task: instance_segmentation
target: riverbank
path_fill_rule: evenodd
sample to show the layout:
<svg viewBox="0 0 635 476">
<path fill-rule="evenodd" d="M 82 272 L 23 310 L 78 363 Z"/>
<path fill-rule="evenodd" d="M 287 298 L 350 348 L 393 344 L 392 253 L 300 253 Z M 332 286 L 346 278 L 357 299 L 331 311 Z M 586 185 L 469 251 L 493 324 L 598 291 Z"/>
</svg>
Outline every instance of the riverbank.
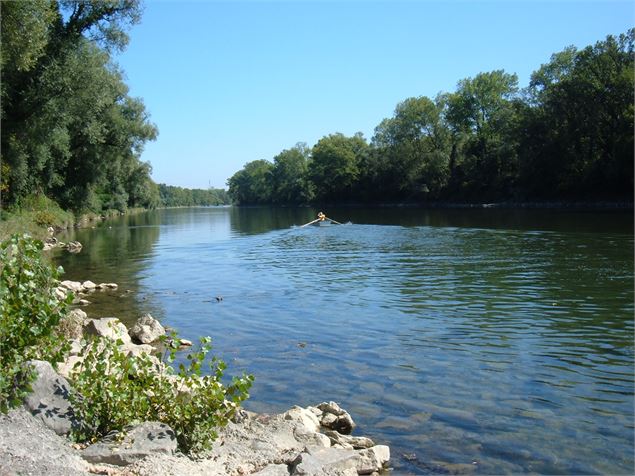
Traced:
<svg viewBox="0 0 635 476">
<path fill-rule="evenodd" d="M 306 205 L 315 208 L 326 207 L 349 208 L 396 208 L 429 209 L 494 209 L 561 210 L 582 211 L 611 210 L 633 210 L 635 203 L 627 201 L 512 201 L 490 202 L 474 202 L 433 201 L 419 202 L 399 201 L 397 202 L 323 202 Z"/>
<path fill-rule="evenodd" d="M 43 240 L 49 236 L 51 227 L 55 232 L 66 230 L 74 227 L 81 228 L 93 226 L 98 222 L 120 216 L 140 213 L 147 210 L 142 208 L 132 208 L 122 212 L 118 210 L 108 210 L 98 213 L 90 211 L 75 213 L 64 210 L 54 201 L 44 196 L 33 196 L 24 200 L 22 206 L 0 211 L 0 241 L 4 240 L 16 233 L 29 233 L 32 237 Z"/>
<path fill-rule="evenodd" d="M 136 422 L 124 432 L 113 432 L 88 444 L 76 444 L 66 437 L 75 429 L 84 425 L 72 400 L 74 372 L 86 357 L 81 352 L 80 335 L 97 337 L 114 341 L 130 358 L 142 354 L 154 355 L 157 351 L 153 346 L 137 342 L 155 342 L 161 332 L 149 335 L 149 328 L 164 329 L 150 317 L 144 317 L 129 331 L 116 318 L 88 319 L 84 311 L 74 312 L 73 321 L 78 332 L 71 332 L 75 338 L 70 341 L 72 350 L 66 361 L 59 365 L 58 374 L 48 362 L 36 361 L 30 362 L 37 375 L 23 405 L 0 417 L 0 474 L 46 474 L 64 476 L 95 474 L 122 475 L 246 475 L 275 476 L 301 475 L 342 476 L 379 475 L 391 458 L 388 446 L 376 445 L 370 438 L 351 435 L 356 425 L 349 413 L 334 402 L 325 402 L 304 408 L 296 406 L 281 414 L 260 414 L 238 409 L 226 426 L 217 429 L 217 437 L 209 450 L 193 459 L 178 451 L 175 431 L 166 424 L 152 421 Z M 64 282 L 57 290 L 69 290 L 79 283 Z M 95 289 L 89 280 L 81 286 Z M 159 369 L 162 365 L 156 358 L 151 357 Z"/>
</svg>

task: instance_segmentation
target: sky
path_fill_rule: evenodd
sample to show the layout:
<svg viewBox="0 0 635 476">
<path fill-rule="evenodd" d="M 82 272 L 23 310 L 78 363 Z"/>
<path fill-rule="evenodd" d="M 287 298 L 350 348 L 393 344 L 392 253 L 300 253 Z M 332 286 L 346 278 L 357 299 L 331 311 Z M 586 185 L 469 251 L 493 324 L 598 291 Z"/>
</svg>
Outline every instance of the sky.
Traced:
<svg viewBox="0 0 635 476">
<path fill-rule="evenodd" d="M 131 28 L 128 48 L 114 58 L 123 70 L 132 96 L 143 98 L 151 121 L 159 127 L 159 139 L 146 145 L 141 159 L 151 163 L 155 182 L 190 188 L 226 188 L 226 180 L 250 161 L 260 159 L 272 160 L 278 153 L 302 141 L 312 146 L 323 136 L 337 132 L 349 135 L 361 131 L 369 142 L 380 120 L 392 116 L 396 105 L 407 98 L 454 91 L 459 80 L 499 68 L 518 75 L 520 87 L 527 86 L 531 73 L 549 60 L 550 56 L 570 45 L 581 48 L 635 26 L 635 3 L 631 1 L 426 1 L 388 2 L 355 0 L 343 1 L 171 1 L 146 0 L 142 21 Z"/>
</svg>

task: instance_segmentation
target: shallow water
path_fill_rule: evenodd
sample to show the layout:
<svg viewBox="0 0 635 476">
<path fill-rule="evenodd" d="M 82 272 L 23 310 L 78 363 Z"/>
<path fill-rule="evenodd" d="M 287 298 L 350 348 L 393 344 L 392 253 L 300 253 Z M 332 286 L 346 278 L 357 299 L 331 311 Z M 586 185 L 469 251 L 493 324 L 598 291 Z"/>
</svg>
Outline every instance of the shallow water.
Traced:
<svg viewBox="0 0 635 476">
<path fill-rule="evenodd" d="M 129 323 L 146 311 L 190 339 L 212 335 L 216 353 L 229 363 L 228 373 L 251 372 L 257 377 L 246 407 L 258 411 L 282 411 L 294 404 L 306 405 L 333 399 L 350 411 L 359 426 L 357 431 L 391 447 L 395 474 L 459 473 L 632 474 L 634 470 L 633 221 L 632 212 L 581 213 L 560 211 L 367 209 L 324 210 L 336 220 L 354 222 L 343 226 L 291 228 L 314 219 L 316 209 L 196 208 L 158 211 L 107 222 L 93 230 L 79 230 L 69 235 L 85 244 L 79 255 L 58 254 L 68 279 L 118 282 L 119 291 L 92 295 L 93 304 L 86 309 L 92 318 L 114 315 Z"/>
</svg>

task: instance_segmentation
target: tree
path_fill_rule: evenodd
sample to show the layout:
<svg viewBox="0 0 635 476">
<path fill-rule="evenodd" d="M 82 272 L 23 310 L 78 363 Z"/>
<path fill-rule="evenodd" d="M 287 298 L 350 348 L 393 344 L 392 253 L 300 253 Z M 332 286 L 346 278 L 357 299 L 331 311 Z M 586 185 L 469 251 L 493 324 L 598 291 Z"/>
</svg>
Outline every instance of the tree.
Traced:
<svg viewBox="0 0 635 476">
<path fill-rule="evenodd" d="M 272 172 L 273 187 L 272 196 L 273 201 L 277 203 L 292 204 L 306 204 L 312 199 L 312 193 L 308 177 L 308 165 L 310 154 L 310 149 L 303 143 L 298 143 L 293 148 L 284 150 L 274 157 L 274 166 Z"/>
<path fill-rule="evenodd" d="M 379 181 L 384 184 L 384 191 L 387 195 L 397 198 L 423 198 L 429 195 L 436 196 L 446 184 L 449 173 L 449 131 L 441 119 L 442 105 L 426 97 L 408 98 L 397 105 L 393 118 L 383 120 L 375 130 L 372 144 L 377 150 L 375 166 L 378 170 Z"/>
<path fill-rule="evenodd" d="M 604 40 L 578 51 L 572 47 L 552 56 L 550 61 L 532 75 L 529 91 L 532 107 L 525 118 L 521 160 L 521 180 L 526 195 L 541 198 L 563 197 L 584 199 L 595 198 L 620 198 L 632 200 L 633 188 L 633 133 L 634 71 L 633 48 L 635 33 L 632 29 L 619 37 L 609 36 Z"/>
<path fill-rule="evenodd" d="M 517 146 L 516 131 L 521 102 L 518 96 L 517 75 L 498 70 L 459 81 L 456 92 L 445 96 L 445 119 L 455 139 L 462 141 L 461 148 L 462 156 L 454 158 L 452 184 L 454 191 L 460 191 L 470 198 L 486 199 L 511 196 L 517 171 Z M 457 153 L 458 145 L 452 149 Z"/>
<path fill-rule="evenodd" d="M 67 1 L 51 2 L 39 1 L 31 2 L 2 2 L 3 125 L 2 144 L 3 173 L 9 200 L 17 203 L 29 194 L 43 193 L 53 197 L 66 207 L 75 209 L 88 208 L 99 212 L 104 207 L 124 208 L 156 200 L 156 188 L 149 176 L 150 168 L 139 160 L 144 143 L 157 137 L 157 128 L 151 123 L 141 100 L 130 98 L 120 70 L 111 60 L 109 50 L 123 48 L 128 40 L 124 29 L 139 20 L 140 4 L 138 0 Z"/>
<path fill-rule="evenodd" d="M 236 173 L 228 180 L 229 194 L 233 201 L 240 204 L 253 204 L 270 203 L 273 196 L 273 180 L 272 176 L 273 164 L 265 160 L 256 160 L 246 164 L 241 170 Z"/>
<path fill-rule="evenodd" d="M 348 200 L 354 198 L 353 192 L 359 176 L 359 164 L 363 157 L 368 151 L 368 145 L 362 134 L 358 133 L 351 137 L 347 137 L 340 133 L 326 136 L 319 140 L 312 150 L 312 158 L 308 167 L 308 173 L 315 190 L 315 197 L 319 200 Z"/>
</svg>

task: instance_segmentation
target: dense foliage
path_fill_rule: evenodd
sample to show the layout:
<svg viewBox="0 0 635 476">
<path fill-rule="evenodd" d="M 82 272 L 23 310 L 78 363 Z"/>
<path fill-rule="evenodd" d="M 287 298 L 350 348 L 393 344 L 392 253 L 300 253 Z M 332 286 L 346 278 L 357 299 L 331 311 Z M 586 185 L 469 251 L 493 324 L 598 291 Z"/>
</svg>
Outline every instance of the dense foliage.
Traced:
<svg viewBox="0 0 635 476">
<path fill-rule="evenodd" d="M 2 76 L 1 91 L 2 103 L 1 116 L 3 131 L 1 141 L 2 169 L 0 187 L 4 203 L 18 204 L 31 194 L 43 194 L 55 200 L 66 209 L 87 209 L 99 212 L 106 209 L 124 210 L 128 207 L 151 207 L 159 205 L 159 190 L 150 178 L 150 165 L 139 160 L 145 142 L 156 138 L 157 129 L 149 120 L 142 100 L 129 96 L 121 71 L 113 61 L 109 52 L 122 49 L 127 41 L 126 28 L 140 19 L 140 0 L 107 0 L 97 1 L 69 0 L 35 0 L 26 2 L 1 2 Z"/>
<path fill-rule="evenodd" d="M 224 205 L 229 204 L 230 200 L 227 191 L 223 189 L 215 189 L 211 188 L 206 190 L 202 189 L 191 189 L 175 186 L 171 186 L 163 184 L 159 184 L 160 205 L 166 207 L 201 206 Z"/>
<path fill-rule="evenodd" d="M 22 398 L 29 389 L 29 383 L 33 377 L 32 373 L 25 364 L 31 359 L 41 359 L 56 362 L 60 362 L 67 347 L 54 329 L 65 314 L 72 296 L 65 300 L 59 300 L 53 293 L 54 285 L 62 270 L 52 268 L 41 260 L 40 254 L 42 242 L 33 240 L 26 236 L 15 235 L 10 239 L 0 243 L 0 411 L 5 412 L 11 407 L 21 403 Z"/>
<path fill-rule="evenodd" d="M 76 414 L 84 425 L 73 434 L 77 440 L 82 441 L 104 436 L 112 431 L 123 431 L 127 425 L 144 421 L 158 421 L 167 424 L 175 431 L 179 447 L 185 453 L 196 454 L 208 450 L 217 435 L 215 429 L 228 423 L 241 402 L 247 398 L 253 377 L 247 375 L 235 379 L 227 386 L 221 382 L 226 364 L 215 358 L 208 360 L 211 374 L 203 375 L 201 370 L 211 347 L 209 338 L 201 338 L 201 350 L 188 354 L 189 366 L 180 365 L 178 372 L 174 373 L 172 367 L 163 365 L 146 354 L 129 355 L 118 346 L 122 343 L 103 338 L 85 343 L 83 354 L 85 358 L 83 362 L 76 365 L 76 372 L 73 377 L 74 394 L 70 395 Z M 173 336 L 166 352 L 167 362 L 173 362 L 180 341 Z"/>
<path fill-rule="evenodd" d="M 313 201 L 351 202 L 391 202 L 529 200 L 633 200 L 633 162 L 634 44 L 635 30 L 631 29 L 625 35 L 611 36 L 581 50 L 571 47 L 555 54 L 533 74 L 528 88 L 519 89 L 517 76 L 501 70 L 484 73 L 459 81 L 455 92 L 439 94 L 436 98 L 421 97 L 409 98 L 397 105 L 393 117 L 385 119 L 378 125 L 369 144 L 359 133 L 352 137 L 334 134 L 321 138 L 310 150 L 303 146 L 281 152 L 273 161 L 257 160 L 247 164 L 228 180 L 229 194 L 234 201 L 241 204 L 268 203 L 304 204 Z"/>
</svg>

